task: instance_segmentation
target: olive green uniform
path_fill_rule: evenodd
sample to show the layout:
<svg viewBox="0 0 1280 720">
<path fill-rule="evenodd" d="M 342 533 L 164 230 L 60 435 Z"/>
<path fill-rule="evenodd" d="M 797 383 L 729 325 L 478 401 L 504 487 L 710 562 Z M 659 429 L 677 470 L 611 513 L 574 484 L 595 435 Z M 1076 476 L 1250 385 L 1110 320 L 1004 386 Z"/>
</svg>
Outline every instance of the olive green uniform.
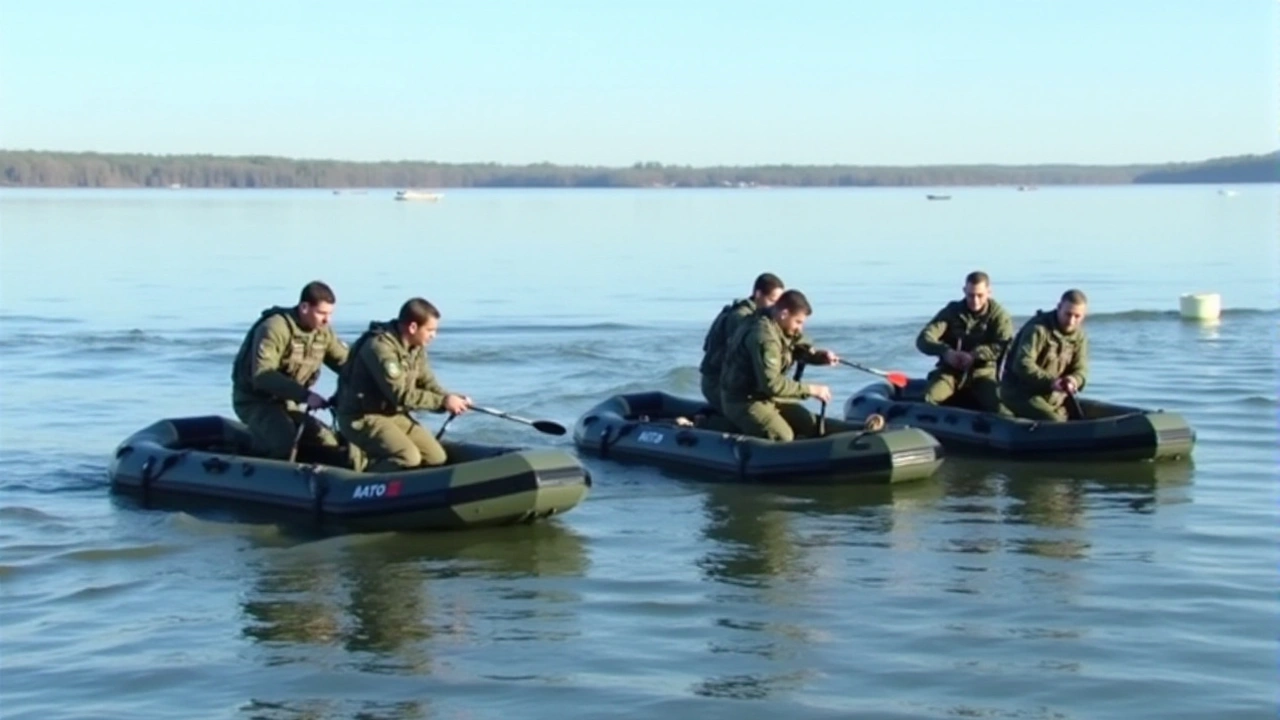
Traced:
<svg viewBox="0 0 1280 720">
<path fill-rule="evenodd" d="M 1001 405 L 997 372 L 1000 360 L 1013 338 L 1012 320 L 1006 309 L 990 298 L 982 312 L 972 312 L 963 300 L 949 302 L 922 328 L 916 340 L 916 348 L 926 355 L 938 357 L 939 361 L 927 377 L 925 402 L 940 405 L 961 389 L 969 388 L 982 411 L 1009 414 Z M 949 349 L 971 353 L 973 361 L 967 371 L 961 371 L 941 359 Z"/>
<path fill-rule="evenodd" d="M 788 377 L 787 372 L 794 361 L 811 359 L 813 353 L 812 344 L 803 334 L 796 338 L 787 337 L 770 313 L 758 313 L 741 324 L 726 348 L 721 377 L 721 401 L 724 414 L 744 434 L 779 441 L 790 441 L 798 437 L 811 437 L 817 434 L 817 418 L 799 402 L 809 397 L 806 386 Z"/>
<path fill-rule="evenodd" d="M 424 466 L 439 466 L 447 462 L 447 454 L 439 442 L 408 413 L 415 410 L 439 412 L 448 393 L 436 380 L 430 367 L 423 347 L 411 348 L 402 341 L 397 321 L 373 322 L 352 348 L 352 360 L 339 378 L 336 415 L 342 435 L 366 453 L 369 472 L 392 472 Z"/>
<path fill-rule="evenodd" d="M 348 358 L 348 349 L 328 325 L 309 331 L 302 328 L 295 308 L 276 306 L 265 310 L 246 334 L 233 363 L 232 376 L 232 403 L 235 414 L 248 428 L 253 438 L 255 451 L 268 458 L 287 459 L 291 453 L 300 423 L 306 424 L 299 442 L 299 449 L 338 448 L 339 442 L 333 431 L 306 412 L 306 401 L 319 376 L 322 364 L 339 373 Z"/>
<path fill-rule="evenodd" d="M 735 301 L 723 307 L 712 323 L 704 338 L 703 349 L 704 354 L 699 368 L 701 375 L 701 393 L 714 412 L 708 414 L 701 427 L 714 430 L 737 431 L 723 414 L 720 389 L 720 379 L 726 347 L 731 339 L 742 324 L 757 313 L 758 309 L 753 299 L 748 298 Z"/>
<path fill-rule="evenodd" d="M 711 406 L 718 410 L 721 404 L 720 393 L 720 375 L 727 344 L 743 321 L 756 312 L 757 308 L 754 300 L 749 298 L 737 300 L 724 306 L 712 323 L 704 338 L 703 349 L 704 355 L 699 368 L 701 375 L 701 389 L 704 397 Z"/>
<path fill-rule="evenodd" d="M 1065 407 L 1066 393 L 1051 390 L 1053 382 L 1061 377 L 1070 377 L 1075 381 L 1077 392 L 1085 387 L 1088 374 L 1088 338 L 1083 328 L 1067 334 L 1058 328 L 1055 312 L 1037 311 L 1036 315 L 1021 328 L 1010 352 L 1001 381 L 1000 390 L 1002 401 L 1015 415 L 1029 419 L 1062 421 L 1069 418 Z"/>
</svg>

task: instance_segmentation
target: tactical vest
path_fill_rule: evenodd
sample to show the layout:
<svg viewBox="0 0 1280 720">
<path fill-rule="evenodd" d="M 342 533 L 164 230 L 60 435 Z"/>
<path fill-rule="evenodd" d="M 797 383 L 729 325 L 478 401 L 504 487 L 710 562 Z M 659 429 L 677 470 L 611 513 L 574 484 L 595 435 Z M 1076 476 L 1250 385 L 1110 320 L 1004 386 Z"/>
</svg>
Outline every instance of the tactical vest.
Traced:
<svg viewBox="0 0 1280 720">
<path fill-rule="evenodd" d="M 402 370 L 402 381 L 408 387 L 415 387 L 422 368 L 417 358 L 422 349 L 405 349 L 400 342 L 396 322 L 390 321 L 383 323 L 373 322 L 351 347 L 348 361 L 340 373 L 337 396 L 338 412 L 353 416 L 372 414 L 390 415 L 402 413 L 405 409 L 386 397 L 370 373 L 375 371 L 369 369 L 360 358 L 366 344 L 380 334 L 390 335 L 397 350 L 397 360 Z"/>
<path fill-rule="evenodd" d="M 1067 338 L 1058 330 L 1054 313 L 1037 310 L 1033 321 L 1026 324 L 1018 333 L 1007 356 L 1012 355 L 1015 349 L 1021 345 L 1022 341 L 1039 327 L 1046 327 L 1049 331 L 1049 341 L 1039 348 L 1034 359 L 1035 364 L 1053 377 L 1060 377 L 1074 360 L 1077 350 L 1077 342 Z M 1006 356 L 1005 375 L 1016 380 L 1020 378 L 1014 365 Z"/>
<path fill-rule="evenodd" d="M 796 338 L 789 337 L 771 320 L 766 320 L 764 315 L 754 314 L 746 319 L 725 349 L 725 364 L 720 384 L 722 389 L 742 394 L 749 400 L 767 399 L 762 389 L 758 387 L 753 363 L 749 357 L 744 357 L 740 351 L 749 341 L 751 337 L 759 337 L 759 333 L 753 333 L 753 324 L 768 322 L 771 326 L 766 332 L 775 333 L 781 338 L 780 372 L 785 376 L 793 364 Z"/>
<path fill-rule="evenodd" d="M 954 324 L 950 322 L 941 339 L 943 343 L 956 350 L 971 352 L 984 341 L 988 330 L 995 316 L 995 308 L 989 305 L 985 314 L 980 317 L 974 315 L 962 301 L 955 301 L 952 309 Z M 987 366 L 989 363 L 975 359 L 974 368 Z M 945 365 L 939 359 L 939 366 Z M 996 363 L 1000 362 L 1002 358 L 997 358 Z"/>
<path fill-rule="evenodd" d="M 725 327 L 733 321 L 732 317 L 740 307 L 748 307 L 755 313 L 754 303 L 748 299 L 740 299 L 724 306 L 713 322 L 704 339 L 703 350 L 704 356 L 699 366 L 699 371 L 704 375 L 716 376 L 720 374 L 722 364 L 729 342 L 732 338 L 733 331 L 727 331 Z M 744 316 L 744 321 L 750 321 L 751 314 Z"/>
<path fill-rule="evenodd" d="M 290 331 L 288 346 L 281 357 L 279 371 L 309 390 L 318 380 L 329 340 L 327 333 L 322 328 L 309 332 L 302 330 L 293 314 L 293 308 L 276 306 L 264 310 L 249 330 L 233 364 L 232 379 L 235 386 L 244 392 L 263 397 L 273 397 L 252 387 L 250 355 L 255 351 L 252 340 L 260 326 L 274 316 L 283 316 Z"/>
</svg>

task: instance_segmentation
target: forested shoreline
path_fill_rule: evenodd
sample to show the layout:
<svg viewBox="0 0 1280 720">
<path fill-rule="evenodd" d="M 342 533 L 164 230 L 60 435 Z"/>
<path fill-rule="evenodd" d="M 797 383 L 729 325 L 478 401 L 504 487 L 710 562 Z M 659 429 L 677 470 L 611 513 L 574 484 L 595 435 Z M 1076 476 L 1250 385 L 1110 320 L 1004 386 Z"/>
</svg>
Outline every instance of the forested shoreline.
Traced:
<svg viewBox="0 0 1280 720">
<path fill-rule="evenodd" d="M 364 162 L 249 156 L 111 154 L 0 150 L 0 186 L 117 188 L 152 187 L 233 188 L 378 188 L 382 187 L 483 188 L 509 187 L 586 188 L 771 186 L 784 187 L 880 187 L 1013 185 L 1020 186 L 1059 185 L 1280 182 L 1280 153 L 1217 158 L 1195 163 L 1108 165 L 1042 164 L 1038 165 L 825 166 L 783 165 L 728 167 L 698 167 L 639 162 L 627 167 L 594 167 L 550 164 L 508 165 L 493 163 L 454 164 L 418 161 Z"/>
</svg>

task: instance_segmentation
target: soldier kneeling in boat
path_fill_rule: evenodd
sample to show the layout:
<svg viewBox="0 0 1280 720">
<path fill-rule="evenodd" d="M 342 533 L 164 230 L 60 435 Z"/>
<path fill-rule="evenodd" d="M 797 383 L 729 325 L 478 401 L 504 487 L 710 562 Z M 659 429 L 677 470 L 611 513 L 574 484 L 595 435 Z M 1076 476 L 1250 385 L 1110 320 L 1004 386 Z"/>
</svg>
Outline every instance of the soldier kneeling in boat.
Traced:
<svg viewBox="0 0 1280 720">
<path fill-rule="evenodd" d="M 348 349 L 333 331 L 330 322 L 336 300 L 332 289 L 323 282 L 313 281 L 303 287 L 297 304 L 291 308 L 278 306 L 265 309 L 246 334 L 233 363 L 232 376 L 232 404 L 234 413 L 249 428 L 256 454 L 273 459 L 290 459 L 295 452 L 327 464 L 352 467 L 352 460 L 340 449 L 338 438 L 330 428 L 312 416 L 311 411 L 327 407 L 327 400 L 310 389 L 317 383 L 322 365 L 338 373 L 347 361 Z"/>
<path fill-rule="evenodd" d="M 338 426 L 344 437 L 367 455 L 369 472 L 392 472 L 424 466 L 439 466 L 447 462 L 447 455 L 440 443 L 408 413 L 415 410 L 461 414 L 472 406 L 471 398 L 447 391 L 438 383 L 427 361 L 426 347 L 437 334 L 440 314 L 436 307 L 423 298 L 412 298 L 404 303 L 396 320 L 371 323 L 352 348 L 352 356 L 339 378 L 336 398 Z"/>
<path fill-rule="evenodd" d="M 997 374 L 998 363 L 1013 338 L 1012 320 L 1006 310 L 990 296 L 990 277 L 980 270 L 967 274 L 963 289 L 964 299 L 949 302 L 921 329 L 916 340 L 916 348 L 923 354 L 939 358 L 936 367 L 928 374 L 924 400 L 927 404 L 941 405 L 962 390 L 969 390 L 981 411 L 1010 415 L 1000 404 Z"/>
<path fill-rule="evenodd" d="M 840 361 L 830 350 L 814 350 L 811 341 L 801 332 L 805 321 L 813 312 L 805 296 L 799 290 L 787 290 L 768 311 L 753 315 L 739 327 L 726 348 L 721 375 L 721 399 L 724 414 L 743 434 L 780 441 L 790 441 L 798 437 L 814 437 L 817 433 L 817 418 L 799 402 L 812 397 L 830 403 L 832 395 L 829 387 L 817 384 L 803 384 L 788 377 L 787 372 L 793 361 L 799 360 L 808 364 L 831 365 Z"/>
<path fill-rule="evenodd" d="M 1001 380 L 1000 391 L 1003 402 L 1016 416 L 1036 420 L 1064 421 L 1068 419 L 1065 399 L 1086 387 L 1088 372 L 1088 338 L 1082 326 L 1087 310 L 1087 298 L 1081 290 L 1071 289 L 1063 294 L 1054 312 L 1039 311 L 1020 329 L 1009 354 Z"/>
<path fill-rule="evenodd" d="M 709 412 L 698 416 L 696 424 L 703 428 L 717 430 L 735 430 L 724 416 L 721 408 L 720 375 L 726 346 L 739 327 L 757 314 L 768 310 L 785 289 L 783 281 L 776 275 L 767 272 L 761 274 L 754 280 L 751 297 L 736 300 L 724 306 L 712 322 L 704 338 L 703 357 L 699 367 L 702 393 L 709 406 Z M 693 424 L 683 418 L 677 418 L 677 424 Z"/>
</svg>

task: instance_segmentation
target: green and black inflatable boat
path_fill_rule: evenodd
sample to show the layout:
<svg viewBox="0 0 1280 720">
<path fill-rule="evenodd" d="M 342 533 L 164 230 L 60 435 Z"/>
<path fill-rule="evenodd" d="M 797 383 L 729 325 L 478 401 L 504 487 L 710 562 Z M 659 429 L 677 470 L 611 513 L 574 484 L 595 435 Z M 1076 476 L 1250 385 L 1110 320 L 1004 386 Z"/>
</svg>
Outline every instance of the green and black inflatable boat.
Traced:
<svg viewBox="0 0 1280 720">
<path fill-rule="evenodd" d="M 1180 414 L 1128 406 L 1077 396 L 1084 417 L 1061 422 L 1047 422 L 1005 417 L 963 406 L 968 402 L 967 393 L 959 393 L 944 405 L 931 405 L 923 402 L 925 379 L 913 378 L 901 390 L 885 382 L 875 382 L 863 388 L 844 402 L 844 418 L 856 423 L 875 413 L 884 417 L 888 427 L 908 425 L 926 430 L 940 441 L 949 451 L 958 454 L 1055 461 L 1121 461 L 1178 459 L 1189 457 L 1195 444 L 1195 432 Z"/>
<path fill-rule="evenodd" d="M 285 521 L 298 520 L 324 531 L 357 532 L 442 530 L 529 522 L 571 510 L 585 498 L 592 483 L 589 473 L 573 455 L 557 449 L 533 449 L 441 440 L 450 458 L 444 466 L 393 473 L 364 473 L 345 468 L 251 456 L 249 431 L 237 420 L 213 415 L 163 419 L 132 434 L 118 446 L 107 470 L 113 492 L 139 498 L 145 506 L 173 503 L 226 506 Z"/>
<path fill-rule="evenodd" d="M 612 396 L 584 413 L 575 424 L 572 438 L 580 451 L 603 458 L 653 465 L 714 480 L 756 482 L 829 483 L 891 483 L 925 478 L 933 474 L 943 461 L 943 447 L 925 431 L 911 428 L 867 432 L 862 425 L 827 418 L 825 436 L 781 442 L 715 430 L 679 426 L 674 422 L 677 417 L 691 418 L 708 410 L 704 402 L 658 391 Z"/>
</svg>

